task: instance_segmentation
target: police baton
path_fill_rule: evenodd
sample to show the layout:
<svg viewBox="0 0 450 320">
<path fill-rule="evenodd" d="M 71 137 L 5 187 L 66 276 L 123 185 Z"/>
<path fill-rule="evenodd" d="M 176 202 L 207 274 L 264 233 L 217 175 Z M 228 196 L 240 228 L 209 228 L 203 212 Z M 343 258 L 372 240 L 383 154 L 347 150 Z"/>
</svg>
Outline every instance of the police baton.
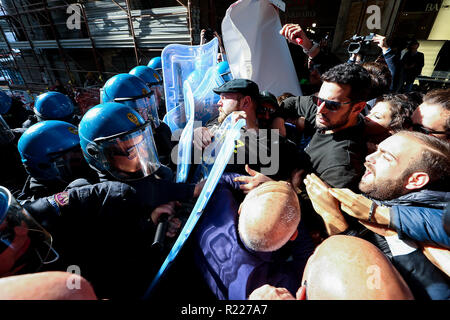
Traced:
<svg viewBox="0 0 450 320">
<path fill-rule="evenodd" d="M 154 248 L 158 248 L 156 249 L 162 250 L 164 246 L 164 242 L 166 233 L 168 226 L 168 214 L 162 214 L 158 220 L 158 223 L 156 231 L 153 242 L 151 247 Z"/>
</svg>

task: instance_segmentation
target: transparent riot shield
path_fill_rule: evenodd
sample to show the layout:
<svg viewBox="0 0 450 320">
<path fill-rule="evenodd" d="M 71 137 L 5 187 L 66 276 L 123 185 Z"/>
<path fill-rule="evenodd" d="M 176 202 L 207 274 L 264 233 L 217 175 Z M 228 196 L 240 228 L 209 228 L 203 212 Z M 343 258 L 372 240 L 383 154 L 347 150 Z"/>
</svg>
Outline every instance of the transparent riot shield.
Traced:
<svg viewBox="0 0 450 320">
<path fill-rule="evenodd" d="M 214 161 L 211 166 L 207 165 L 202 172 L 206 174 L 206 182 L 200 194 L 190 215 L 171 250 L 159 270 L 142 299 L 148 299 L 164 274 L 173 262 L 186 241 L 192 232 L 217 185 L 218 182 L 224 171 L 227 164 L 233 153 L 235 146 L 235 141 L 240 139 L 241 129 L 246 123 L 243 118 L 233 123 L 231 113 L 224 121 L 220 138 L 216 142 L 211 154 L 214 154 L 214 157 L 207 156 L 204 163 Z"/>
<path fill-rule="evenodd" d="M 186 79 L 194 92 L 209 68 L 216 65 L 218 48 L 218 40 L 215 38 L 204 45 L 195 46 L 191 46 L 176 44 L 169 45 L 164 48 L 161 55 L 162 61 L 165 100 L 167 113 L 163 120 L 170 128 L 174 132 L 175 130 L 184 128 L 187 122 L 184 105 L 183 86 Z"/>
</svg>

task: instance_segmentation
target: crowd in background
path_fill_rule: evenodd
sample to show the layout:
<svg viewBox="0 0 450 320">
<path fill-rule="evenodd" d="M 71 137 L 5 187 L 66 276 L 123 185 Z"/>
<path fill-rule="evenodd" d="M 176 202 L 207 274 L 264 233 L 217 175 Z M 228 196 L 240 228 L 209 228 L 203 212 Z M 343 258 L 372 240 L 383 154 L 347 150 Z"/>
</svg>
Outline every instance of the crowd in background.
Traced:
<svg viewBox="0 0 450 320">
<path fill-rule="evenodd" d="M 352 54 L 344 64 L 320 44 L 310 40 L 299 24 L 285 24 L 279 33 L 305 53 L 310 83 L 304 86 L 302 97 L 286 92 L 277 97 L 250 79 L 233 79 L 222 43 L 216 69 L 225 83 L 212 91 L 220 97 L 217 103 L 218 116 L 195 128 L 192 143 L 193 149 L 204 150 L 212 143 L 225 119 L 246 119 L 242 134 L 255 138 L 256 146 L 244 139 L 237 141 L 233 161 L 228 164 L 183 252 L 153 298 L 182 298 L 173 286 L 195 286 L 197 295 L 206 299 L 244 300 L 249 299 L 325 299 L 443 300 L 450 298 L 450 183 L 450 89 L 442 88 L 423 93 L 415 90 L 414 83 L 425 62 L 416 40 L 411 40 L 403 53 L 390 48 L 385 36 L 375 35 L 372 41 L 380 47 L 381 53 L 375 61 L 368 61 L 359 54 Z M 205 180 L 183 183 L 175 182 L 176 163 L 172 156 L 176 143 L 165 121 L 164 85 L 161 58 L 156 57 L 147 64 L 109 78 L 102 88 L 101 103 L 80 115 L 74 101 L 58 89 L 38 95 L 32 112 L 5 92 L 0 90 L 0 143 L 2 154 L 0 179 L 0 299 L 90 299 L 141 298 L 181 229 L 204 186 Z M 261 149 L 267 149 L 278 169 L 269 173 L 272 164 L 260 158 Z M 163 246 L 151 246 L 161 225 L 165 227 Z M 204 30 L 201 36 L 203 44 L 219 34 Z M 66 279 L 82 283 L 81 290 L 69 290 Z M 67 272 L 69 266 L 77 266 L 82 277 Z M 245 161 L 239 161 L 240 150 L 245 156 Z M 86 86 L 95 80 L 88 78 Z"/>
</svg>

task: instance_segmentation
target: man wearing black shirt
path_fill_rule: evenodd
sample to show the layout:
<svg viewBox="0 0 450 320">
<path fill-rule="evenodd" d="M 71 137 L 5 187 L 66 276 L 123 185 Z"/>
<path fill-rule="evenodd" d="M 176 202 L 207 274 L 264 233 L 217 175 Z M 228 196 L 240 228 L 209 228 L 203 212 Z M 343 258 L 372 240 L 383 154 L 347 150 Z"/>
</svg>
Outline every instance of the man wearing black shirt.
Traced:
<svg viewBox="0 0 450 320">
<path fill-rule="evenodd" d="M 348 64 L 341 64 L 331 69 L 322 76 L 323 83 L 317 96 L 290 97 L 282 102 L 281 107 L 280 117 L 284 119 L 291 118 L 296 118 L 296 127 L 307 135 L 311 136 L 311 140 L 305 149 L 298 167 L 317 174 L 320 178 L 330 185 L 336 187 L 344 187 L 357 190 L 357 186 L 363 171 L 364 158 L 367 152 L 363 134 L 364 126 L 359 114 L 364 107 L 366 98 L 370 84 L 370 78 L 367 72 L 360 65 Z"/>
</svg>

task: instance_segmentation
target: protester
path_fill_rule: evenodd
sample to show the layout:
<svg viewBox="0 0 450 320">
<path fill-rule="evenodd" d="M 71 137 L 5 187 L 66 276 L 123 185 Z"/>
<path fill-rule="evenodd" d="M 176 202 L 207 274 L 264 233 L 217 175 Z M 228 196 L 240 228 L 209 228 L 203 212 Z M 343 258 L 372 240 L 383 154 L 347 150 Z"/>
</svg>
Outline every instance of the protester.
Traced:
<svg viewBox="0 0 450 320">
<path fill-rule="evenodd" d="M 411 116 L 417 105 L 410 101 L 406 95 L 400 94 L 387 94 L 377 98 L 374 106 L 365 118 L 365 131 L 367 138 L 368 150 L 370 154 L 376 150 L 376 145 L 392 134 L 401 130 L 411 129 L 412 123 Z"/>
<path fill-rule="evenodd" d="M 423 103 L 419 105 L 412 115 L 413 129 L 414 131 L 418 131 L 427 134 L 432 135 L 438 138 L 450 141 L 450 89 L 437 89 L 428 92 L 423 98 Z"/>
<path fill-rule="evenodd" d="M 258 116 L 262 110 L 260 103 L 260 94 L 258 86 L 255 82 L 245 79 L 234 79 L 213 90 L 215 93 L 220 94 L 220 99 L 218 103 L 219 115 L 206 123 L 206 127 L 199 127 L 194 130 L 194 147 L 201 150 L 205 149 L 212 141 L 215 132 L 229 114 L 234 113 L 236 121 L 241 117 L 245 119 L 246 123 L 243 134 L 245 136 L 239 140 L 236 146 L 236 151 L 232 162 L 227 166 L 226 171 L 246 174 L 245 165 L 246 163 L 250 164 L 251 168 L 258 171 L 265 170 L 271 176 L 278 179 L 288 179 L 295 166 L 295 160 L 296 148 L 294 143 L 282 137 L 276 131 L 264 126 L 270 117 L 269 110 L 265 111 L 264 115 L 260 115 L 264 121 L 260 121 Z M 269 162 L 265 158 L 269 156 Z"/>
<path fill-rule="evenodd" d="M 370 78 L 366 70 L 359 65 L 347 64 L 341 64 L 327 71 L 322 77 L 324 81 L 319 92 L 318 96 L 293 97 L 285 99 L 280 107 L 281 111 L 280 115 L 283 119 L 296 118 L 297 128 L 302 130 L 308 136 L 313 136 L 306 148 L 301 162 L 296 165 L 309 172 L 315 172 L 330 185 L 343 187 L 344 186 L 355 189 L 363 171 L 363 159 L 366 153 L 366 145 L 363 138 L 364 124 L 359 115 L 365 106 L 370 85 Z"/>
<path fill-rule="evenodd" d="M 378 150 L 366 158 L 366 171 L 359 185 L 359 189 L 378 204 L 386 206 L 419 206 L 444 210 L 448 196 L 448 183 L 450 175 L 449 158 L 450 151 L 447 143 L 420 133 L 402 131 L 385 140 L 378 146 Z M 370 233 L 366 236 L 388 256 L 407 282 L 416 298 L 427 299 L 448 299 L 450 292 L 448 279 L 433 265 L 428 261 L 416 245 L 407 240 L 399 240 L 397 233 L 381 232 L 381 235 Z M 357 235 L 362 232 L 355 232 L 348 225 L 339 207 L 339 202 L 329 192 L 328 186 L 316 176 L 311 175 L 306 178 L 305 183 L 310 198 L 317 213 L 322 217 L 330 235 L 342 233 Z M 368 229 L 375 228 L 380 225 L 390 225 L 391 218 L 389 212 L 381 210 L 375 212 L 375 202 L 370 208 L 368 216 L 357 216 Z M 415 211 L 405 211 L 410 217 L 403 217 L 402 221 L 411 225 L 415 225 L 415 232 L 422 233 L 423 224 L 412 219 L 421 219 L 431 224 L 437 221 L 428 219 L 426 215 L 414 215 Z M 352 212 L 351 208 L 347 209 L 348 202 L 344 202 L 343 207 L 344 211 Z M 442 221 L 431 229 L 442 228 Z M 396 226 L 404 231 L 404 226 Z M 416 268 L 421 265 L 420 271 Z"/>
<path fill-rule="evenodd" d="M 295 45 L 299 45 L 308 58 L 307 65 L 310 72 L 309 80 L 311 88 L 306 88 L 308 94 L 313 94 L 319 90 L 322 82 L 321 76 L 327 71 L 333 67 L 341 63 L 341 61 L 332 53 L 322 50 L 320 44 L 310 40 L 300 25 L 290 23 L 284 25 L 280 31 L 280 34 L 286 38 L 291 43 Z"/>
<path fill-rule="evenodd" d="M 303 225 L 299 225 L 301 216 L 299 203 L 296 194 L 287 182 L 267 182 L 247 194 L 244 200 L 240 204 L 239 185 L 231 179 L 237 174 L 225 174 L 211 199 L 195 232 L 195 263 L 199 268 L 212 292 L 220 299 L 245 300 L 252 291 L 263 284 L 268 283 L 289 288 L 293 294 L 299 285 L 302 272 L 307 259 L 313 251 L 313 245 Z"/>
<path fill-rule="evenodd" d="M 43 93 L 35 100 L 33 116 L 19 100 L 0 90 L 0 148 L 2 152 L 0 177 L 0 299 L 139 299 L 153 278 L 161 283 L 153 287 L 152 298 L 174 299 L 186 295 L 179 288 L 197 288 L 201 300 L 296 299 L 430 300 L 450 299 L 450 222 L 449 206 L 450 150 L 449 89 L 442 88 L 426 92 L 412 91 L 414 82 L 425 63 L 416 40 L 410 41 L 402 57 L 385 36 L 374 34 L 371 41 L 382 50 L 374 62 L 368 60 L 368 51 L 362 48 L 357 60 L 342 64 L 326 44 L 329 38 L 289 22 L 271 36 L 284 37 L 297 51 L 300 47 L 305 54 L 300 61 L 310 73 L 300 80 L 302 96 L 294 96 L 285 89 L 265 87 L 263 92 L 251 78 L 257 78 L 260 70 L 245 68 L 249 79 L 233 79 L 230 67 L 237 71 L 236 54 L 227 62 L 224 43 L 217 32 L 210 28 L 201 29 L 199 50 L 216 36 L 219 44 L 218 51 L 180 57 L 189 69 L 187 74 L 172 61 L 168 50 L 148 63 L 111 77 L 102 88 L 102 104 L 91 107 L 80 121 L 64 87 L 58 81 L 53 91 Z M 186 174 L 188 183 L 177 183 L 183 168 L 174 166 L 177 155 L 169 123 L 173 114 L 165 116 L 165 94 L 176 103 L 176 110 L 184 111 L 192 100 L 182 89 L 187 81 L 193 89 L 204 77 L 199 62 L 212 63 L 213 81 L 194 97 L 195 113 L 190 119 L 198 120 L 207 114 L 218 114 L 200 127 L 189 121 L 181 135 L 193 141 L 181 144 L 194 162 Z M 245 120 L 228 163 L 217 161 L 208 181 L 197 181 L 209 155 L 217 156 L 224 138 L 230 138 L 224 124 L 234 123 Z M 181 250 L 180 239 L 185 246 L 178 256 L 171 271 L 154 278 L 170 247 Z M 176 237 L 194 206 L 205 205 L 195 228 L 184 228 L 177 241 Z M 95 78 L 86 71 L 85 86 L 93 86 Z M 152 247 L 156 235 L 163 246 Z M 248 42 L 251 51 L 261 44 Z M 71 284 L 82 286 L 72 291 Z"/>
<path fill-rule="evenodd" d="M 414 300 L 413 295 L 402 277 L 380 250 L 370 243 L 362 239 L 346 236 L 332 236 L 317 247 L 314 253 L 309 259 L 303 274 L 302 285 L 296 293 L 296 299 L 301 300 Z M 248 300 L 295 300 L 294 296 L 282 288 L 276 288 L 270 285 L 265 285 L 252 292 Z"/>
<path fill-rule="evenodd" d="M 55 271 L 53 272 L 44 272 L 6 277 L 0 279 L 0 300 L 98 300 L 90 283 L 80 276 L 75 274 L 64 272 Z M 73 286 L 72 289 L 68 284 Z"/>
</svg>

